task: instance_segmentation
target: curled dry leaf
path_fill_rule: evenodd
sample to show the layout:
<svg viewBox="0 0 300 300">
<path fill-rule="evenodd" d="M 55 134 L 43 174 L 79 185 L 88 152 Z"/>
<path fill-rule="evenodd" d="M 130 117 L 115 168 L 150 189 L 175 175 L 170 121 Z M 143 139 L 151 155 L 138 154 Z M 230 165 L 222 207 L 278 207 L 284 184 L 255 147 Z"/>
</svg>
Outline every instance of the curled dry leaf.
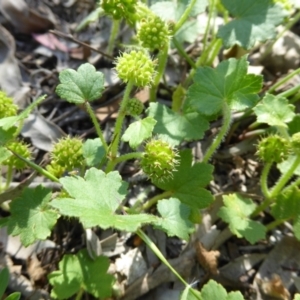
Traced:
<svg viewBox="0 0 300 300">
<path fill-rule="evenodd" d="M 0 0 L 0 10 L 6 19 L 15 26 L 16 29 L 20 32 L 28 34 L 46 31 L 54 27 L 55 21 L 54 16 L 51 11 L 47 6 L 43 5 L 41 1 L 38 2 L 39 4 L 37 8 L 33 9 L 27 6 L 26 2 L 22 0 Z"/>
<path fill-rule="evenodd" d="M 213 251 L 207 251 L 200 242 L 196 242 L 196 256 L 199 263 L 208 273 L 213 274 L 217 274 L 218 272 L 218 258 L 220 255 L 220 253 L 221 252 L 212 250 Z"/>
</svg>

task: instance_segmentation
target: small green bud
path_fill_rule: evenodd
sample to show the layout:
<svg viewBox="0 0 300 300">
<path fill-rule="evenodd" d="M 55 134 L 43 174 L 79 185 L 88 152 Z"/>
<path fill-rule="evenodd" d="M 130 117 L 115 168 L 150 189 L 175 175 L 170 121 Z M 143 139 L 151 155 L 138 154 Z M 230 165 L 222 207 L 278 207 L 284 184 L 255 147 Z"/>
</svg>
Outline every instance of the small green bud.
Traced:
<svg viewBox="0 0 300 300">
<path fill-rule="evenodd" d="M 31 153 L 29 149 L 29 145 L 25 143 L 22 141 L 12 141 L 14 142 L 10 142 L 7 146 L 8 149 L 13 151 L 14 152 L 27 159 L 31 159 Z M 4 161 L 3 160 L 3 165 L 6 165 L 11 166 L 17 169 L 17 170 L 21 170 L 27 167 L 26 163 L 14 155 L 12 155 Z"/>
<path fill-rule="evenodd" d="M 7 96 L 5 92 L 4 91 L 0 91 L 0 119 L 3 118 L 17 115 L 18 107 L 13 103 L 13 99 Z"/>
<path fill-rule="evenodd" d="M 292 151 L 296 154 L 300 154 L 300 132 L 293 134 L 292 138 L 291 139 L 291 145 Z"/>
<path fill-rule="evenodd" d="M 167 25 L 162 19 L 157 16 L 151 16 L 146 19 L 141 20 L 141 25 L 138 31 L 137 36 L 138 39 L 143 47 L 152 50 L 152 51 L 156 49 L 163 49 L 170 39 L 170 32 Z"/>
<path fill-rule="evenodd" d="M 143 111 L 144 110 L 144 106 L 142 102 L 139 100 L 135 98 L 131 98 L 130 100 L 129 98 L 126 109 L 126 114 L 132 116 L 136 116 L 140 115 Z"/>
<path fill-rule="evenodd" d="M 135 13 L 136 15 L 136 10 L 137 0 L 104 0 L 101 2 L 101 6 L 107 15 L 111 16 L 114 20 L 119 20 L 123 18 L 129 23 L 132 24 L 135 22 L 136 18 Z"/>
<path fill-rule="evenodd" d="M 150 59 L 149 55 L 142 51 L 136 51 L 134 50 L 129 53 L 123 53 L 123 55 L 117 58 L 116 65 L 116 70 L 120 79 L 121 79 L 125 82 L 132 81 L 138 87 L 144 87 L 151 84 L 155 71 L 155 63 Z"/>
<path fill-rule="evenodd" d="M 63 173 L 64 175 L 65 169 L 64 167 L 63 167 L 54 160 L 52 160 L 50 164 L 46 166 L 47 171 L 53 175 L 58 178 L 62 177 Z"/>
<path fill-rule="evenodd" d="M 178 158 L 177 160 L 178 155 L 176 151 L 166 142 L 161 140 L 152 140 L 147 143 L 145 147 L 143 156 L 140 162 L 140 165 L 143 171 L 151 180 L 158 181 L 162 181 L 167 180 L 172 177 L 174 171 L 175 171 L 178 164 Z"/>
<path fill-rule="evenodd" d="M 277 135 L 273 135 L 262 139 L 259 143 L 258 145 L 258 149 L 256 154 L 265 162 L 272 162 L 279 163 L 287 159 L 288 156 L 290 152 L 290 146 L 289 141 Z"/>
<path fill-rule="evenodd" d="M 51 152 L 51 154 L 52 158 L 55 163 L 53 163 L 52 168 L 53 168 L 57 165 L 61 166 L 64 170 L 71 171 L 75 168 L 82 166 L 84 160 L 82 148 L 83 144 L 81 139 L 74 137 L 67 136 L 67 137 L 59 140 L 54 146 Z"/>
</svg>

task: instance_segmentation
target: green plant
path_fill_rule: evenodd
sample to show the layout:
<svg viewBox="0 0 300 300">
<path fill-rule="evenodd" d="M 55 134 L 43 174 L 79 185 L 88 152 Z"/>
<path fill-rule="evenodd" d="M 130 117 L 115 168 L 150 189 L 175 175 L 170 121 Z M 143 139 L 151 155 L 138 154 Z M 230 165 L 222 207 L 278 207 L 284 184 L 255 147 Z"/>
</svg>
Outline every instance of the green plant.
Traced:
<svg viewBox="0 0 300 300">
<path fill-rule="evenodd" d="M 183 49 L 183 42 L 191 42 L 197 24 L 190 18 L 204 11 L 207 5 L 206 1 L 175 2 L 171 1 L 158 2 L 149 8 L 138 1 L 101 1 L 101 9 L 113 19 L 112 33 L 108 50 L 112 54 L 113 44 L 121 19 L 136 27 L 138 44 L 128 49 L 117 58 L 115 69 L 118 76 L 126 85 L 111 140 L 106 140 L 92 108 L 92 102 L 100 98 L 104 89 L 104 76 L 88 63 L 82 64 L 77 71 L 69 69 L 60 72 L 56 93 L 62 98 L 73 104 L 82 106 L 90 116 L 98 137 L 84 141 L 71 137 L 60 140 L 53 148 L 50 163 L 44 168 L 35 164 L 31 159 L 29 152 L 14 146 L 23 121 L 32 109 L 40 103 L 44 97 L 38 99 L 19 115 L 14 112 L 5 115 L 0 101 L 0 146 L 0 160 L 2 165 L 8 164 L 12 169 L 27 166 L 51 180 L 62 184 L 62 193 L 57 195 L 47 188 L 40 186 L 34 189 L 25 188 L 10 202 L 10 216 L 1 220 L 0 226 L 7 226 L 9 234 L 19 235 L 23 244 L 27 246 L 40 239 L 45 239 L 49 236 L 59 217 L 77 218 L 85 229 L 98 226 L 103 229 L 111 228 L 122 231 L 135 232 L 172 271 L 185 286 L 181 299 L 244 299 L 239 292 L 227 293 L 223 287 L 211 280 L 200 292 L 192 288 L 172 267 L 142 229 L 144 225 L 150 225 L 163 231 L 168 235 L 187 240 L 201 217 L 200 210 L 208 208 L 214 202 L 214 197 L 206 187 L 212 179 L 213 166 L 209 163 L 230 129 L 232 122 L 232 111 L 243 112 L 244 119 L 251 114 L 258 120 L 252 126 L 264 123 L 270 127 L 264 130 L 264 137 L 258 144 L 257 155 L 264 165 L 260 180 L 264 199 L 259 203 L 235 193 L 223 197 L 223 205 L 219 211 L 220 218 L 229 225 L 231 232 L 240 238 L 244 238 L 252 244 L 264 238 L 267 231 L 288 220 L 293 220 L 295 236 L 300 240 L 300 211 L 298 207 L 300 178 L 290 181 L 293 176 L 300 176 L 299 127 L 299 115 L 294 112 L 295 107 L 287 98 L 297 91 L 292 89 L 282 94 L 273 95 L 274 86 L 262 95 L 262 76 L 248 73 L 247 55 L 222 61 L 215 68 L 211 67 L 223 43 L 226 48 L 239 47 L 251 51 L 256 43 L 261 43 L 276 37 L 276 26 L 284 22 L 287 12 L 281 5 L 269 0 L 223 0 L 221 5 L 213 0 L 208 3 L 209 19 L 203 37 L 203 51 L 195 61 Z M 109 263 L 106 257 L 100 256 L 92 260 L 84 249 L 76 254 L 65 254 L 59 265 L 59 270 L 49 274 L 49 281 L 53 285 L 52 296 L 63 300 L 75 294 L 78 300 L 85 291 L 96 297 L 108 297 L 112 294 L 113 277 L 107 274 Z M 130 206 L 125 201 L 129 186 L 116 169 L 117 164 L 129 160 L 136 160 L 142 171 L 161 192 L 141 203 Z M 165 70 L 171 43 L 191 67 L 189 74 L 173 92 L 170 107 L 157 102 L 157 91 Z M 223 120 L 220 129 L 204 154 L 201 162 L 194 162 L 191 149 L 182 149 L 185 142 L 202 139 L 209 128 L 210 122 L 219 118 Z M 143 116 L 144 105 L 130 96 L 134 87 L 148 87 L 150 103 Z M 273 187 L 268 187 L 268 175 L 273 165 L 277 165 L 282 174 Z M 225 24 L 216 33 L 211 27 L 218 10 L 224 16 Z M 274 220 L 265 226 L 256 217 L 269 208 Z M 128 143 L 133 152 L 122 153 L 119 146 L 121 140 Z M 133 115 L 134 119 L 123 132 L 124 119 Z M 0 187 L 3 192 L 9 187 L 11 176 L 8 172 L 5 185 Z M 149 214 L 150 209 L 156 206 L 158 214 Z M 288 75 L 280 84 L 292 76 Z M 14 110 L 12 102 L 9 112 Z M 75 170 L 79 172 L 75 175 L 71 172 Z M 229 13 L 233 19 L 228 21 Z M 158 53 L 150 54 L 153 49 Z M 3 102 L 8 103 L 5 95 Z M 269 134 L 269 129 L 276 133 Z"/>
<path fill-rule="evenodd" d="M 6 297 L 5 296 L 4 294 L 9 282 L 9 272 L 7 268 L 3 268 L 0 272 L 0 295 L 1 299 L 6 300 L 16 300 L 20 299 L 21 294 L 19 292 L 15 292 Z"/>
</svg>

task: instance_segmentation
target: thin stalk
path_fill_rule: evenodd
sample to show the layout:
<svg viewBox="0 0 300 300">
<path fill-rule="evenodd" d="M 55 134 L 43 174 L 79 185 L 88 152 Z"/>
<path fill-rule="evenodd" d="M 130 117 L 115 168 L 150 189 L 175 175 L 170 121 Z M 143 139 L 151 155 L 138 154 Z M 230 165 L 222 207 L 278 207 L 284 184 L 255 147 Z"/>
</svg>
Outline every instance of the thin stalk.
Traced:
<svg viewBox="0 0 300 300">
<path fill-rule="evenodd" d="M 188 18 L 193 8 L 197 1 L 198 0 L 191 0 L 189 3 L 189 4 L 179 20 L 176 24 L 173 31 L 173 37 L 176 33 L 182 26 L 186 21 Z"/>
<path fill-rule="evenodd" d="M 290 179 L 293 176 L 294 172 L 299 165 L 300 163 L 300 155 L 297 155 L 296 159 L 295 160 L 288 171 L 284 173 L 275 185 L 271 191 L 270 196 L 270 198 L 274 199 L 281 191 L 285 185 Z"/>
<path fill-rule="evenodd" d="M 86 102 L 85 105 L 90 116 L 96 131 L 101 141 L 106 153 L 108 152 L 108 146 L 106 142 L 101 129 L 94 112 L 89 102 Z"/>
<path fill-rule="evenodd" d="M 267 225 L 266 226 L 266 230 L 269 231 L 275 228 L 279 225 L 280 225 L 286 221 L 288 220 L 285 219 L 278 219 L 280 220 L 275 220 Z"/>
<path fill-rule="evenodd" d="M 76 296 L 75 300 L 81 300 L 84 292 L 84 290 L 81 286 L 80 289 L 76 295 Z"/>
<path fill-rule="evenodd" d="M 135 233 L 147 244 L 147 245 L 155 254 L 172 272 L 183 284 L 186 287 L 190 287 L 189 285 L 180 275 L 172 266 L 167 260 L 158 248 L 146 234 L 140 229 Z M 194 299 L 199 299 L 195 290 L 191 289 L 190 289 L 191 293 L 197 298 Z"/>
<path fill-rule="evenodd" d="M 204 34 L 203 41 L 203 48 L 202 53 L 204 53 L 206 49 L 208 40 L 209 31 L 211 27 L 211 21 L 214 11 L 215 4 L 215 0 L 211 0 L 210 2 L 209 0 L 209 9 L 208 18 Z"/>
<path fill-rule="evenodd" d="M 4 189 L 5 190 L 6 190 L 9 188 L 11 181 L 12 183 L 13 173 L 13 166 L 11 165 L 9 165 L 7 170 L 6 183 Z"/>
<path fill-rule="evenodd" d="M 300 185 L 300 178 L 299 178 L 293 182 L 288 186 L 282 190 L 282 193 L 285 193 L 291 189 L 292 189 Z"/>
<path fill-rule="evenodd" d="M 278 87 L 282 85 L 288 81 L 296 75 L 300 73 L 300 68 L 299 68 L 295 70 L 280 80 L 275 84 L 269 88 L 266 92 L 267 93 L 271 94 L 275 92 Z"/>
<path fill-rule="evenodd" d="M 156 204 L 159 200 L 163 199 L 168 198 L 173 195 L 173 192 L 171 191 L 166 191 L 153 197 L 143 204 L 141 208 L 138 210 L 142 211 L 146 211 Z"/>
<path fill-rule="evenodd" d="M 269 44 L 267 48 L 261 56 L 261 60 L 265 59 L 267 56 L 272 50 L 272 48 L 274 45 L 278 40 L 278 39 L 282 37 L 286 31 L 287 31 L 295 24 L 300 20 L 300 10 L 285 26 L 283 31 L 279 34 L 277 35 L 276 39 Z"/>
<path fill-rule="evenodd" d="M 223 102 L 224 100 L 222 109 L 223 115 L 223 123 L 221 127 L 219 132 L 213 142 L 207 150 L 203 158 L 203 162 L 208 162 L 215 151 L 219 146 L 227 133 L 230 127 L 231 121 L 231 112 L 230 108 L 224 99 Z"/>
<path fill-rule="evenodd" d="M 268 176 L 270 170 L 272 165 L 273 164 L 269 162 L 264 165 L 260 180 L 261 185 L 261 189 L 265 198 L 269 199 L 270 197 L 270 192 L 267 184 Z"/>
<path fill-rule="evenodd" d="M 207 66 L 211 66 L 212 65 L 220 50 L 222 46 L 222 40 L 220 39 L 216 39 L 213 45 L 215 47 L 213 47 L 211 52 L 210 53 L 209 59 L 206 60 L 206 64 Z"/>
<path fill-rule="evenodd" d="M 108 164 L 106 169 L 106 173 L 112 171 L 115 164 L 114 163 L 115 158 L 116 160 L 118 149 L 119 143 L 121 135 L 122 127 L 124 119 L 126 115 L 126 109 L 128 101 L 130 97 L 130 93 L 133 87 L 133 82 L 132 80 L 127 83 L 124 93 L 123 98 L 121 102 L 121 106 L 116 121 L 114 131 L 114 135 L 113 135 L 111 144 L 108 149 L 109 153 L 108 153 L 110 160 Z"/>
<path fill-rule="evenodd" d="M 288 132 L 287 128 L 285 128 L 281 126 L 276 126 L 276 128 L 280 135 L 287 140 L 290 140 L 290 136 Z"/>
<path fill-rule="evenodd" d="M 56 182 L 60 182 L 58 181 L 60 180 L 46 170 L 41 167 L 33 162 L 27 159 L 8 148 L 9 152 L 10 151 L 21 160 L 23 161 L 29 166 L 35 170 L 42 175 L 46 177 L 52 181 Z"/>
<path fill-rule="evenodd" d="M 120 20 L 117 20 L 113 19 L 113 21 L 110 36 L 108 44 L 107 53 L 108 55 L 112 56 L 115 43 L 119 30 L 120 22 Z"/>
<path fill-rule="evenodd" d="M 120 156 L 116 158 L 112 161 L 112 167 L 114 168 L 118 163 L 129 160 L 138 158 L 142 158 L 143 154 L 142 152 L 130 152 L 132 153 L 128 153 Z"/>
<path fill-rule="evenodd" d="M 156 100 L 156 96 L 159 83 L 161 78 L 164 73 L 166 64 L 167 62 L 169 45 L 168 42 L 163 49 L 160 52 L 158 56 L 158 63 L 157 72 L 155 76 L 152 84 L 150 88 L 150 102 L 155 102 Z"/>
<path fill-rule="evenodd" d="M 187 54 L 182 46 L 174 36 L 172 39 L 172 41 L 178 52 L 189 64 L 192 68 L 196 68 L 195 62 L 190 58 L 188 54 Z"/>
<path fill-rule="evenodd" d="M 288 98 L 289 96 L 293 95 L 298 92 L 300 88 L 300 84 L 298 85 L 297 85 L 294 87 L 277 95 L 277 96 L 282 97 Z"/>
</svg>

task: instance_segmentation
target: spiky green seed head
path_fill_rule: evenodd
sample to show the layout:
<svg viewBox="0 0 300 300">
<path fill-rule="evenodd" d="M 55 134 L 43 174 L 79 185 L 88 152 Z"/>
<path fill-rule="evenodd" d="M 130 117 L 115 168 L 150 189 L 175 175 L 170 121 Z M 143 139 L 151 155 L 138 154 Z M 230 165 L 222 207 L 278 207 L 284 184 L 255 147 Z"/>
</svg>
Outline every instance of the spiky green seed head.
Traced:
<svg viewBox="0 0 300 300">
<path fill-rule="evenodd" d="M 68 136 L 67 137 L 59 140 L 54 146 L 51 152 L 51 156 L 53 161 L 57 164 L 64 168 L 64 170 L 68 171 L 72 171 L 75 168 L 81 167 L 84 161 L 84 160 L 82 148 L 83 144 L 82 140 L 76 137 L 72 137 Z"/>
<path fill-rule="evenodd" d="M 52 160 L 50 164 L 46 166 L 47 171 L 53 175 L 58 178 L 62 177 L 62 176 L 66 170 L 63 166 L 60 165 L 57 161 L 53 160 Z"/>
<path fill-rule="evenodd" d="M 290 152 L 290 142 L 285 139 L 277 135 L 271 135 L 261 140 L 258 145 L 257 153 L 256 153 L 262 161 L 267 162 L 272 162 L 279 163 L 287 159 L 288 156 Z"/>
<path fill-rule="evenodd" d="M 291 140 L 291 145 L 292 151 L 296 154 L 300 154 L 300 132 L 293 134 Z"/>
<path fill-rule="evenodd" d="M 143 171 L 151 180 L 156 181 L 164 181 L 170 179 L 176 170 L 178 163 L 178 155 L 176 151 L 165 141 L 155 139 L 148 142 L 145 147 L 143 156 L 140 162 L 140 166 Z"/>
<path fill-rule="evenodd" d="M 141 21 L 141 25 L 138 31 L 137 36 L 138 39 L 143 47 L 146 48 L 150 49 L 152 51 L 157 49 L 160 50 L 164 48 L 169 42 L 170 38 L 170 33 L 169 29 L 167 25 L 162 19 L 157 16 L 151 16 L 147 18 L 142 20 Z"/>
<path fill-rule="evenodd" d="M 29 145 L 22 141 L 13 141 L 8 144 L 7 147 L 10 150 L 29 160 L 31 159 L 31 152 L 29 149 Z M 4 166 L 5 165 L 13 167 L 18 170 L 22 170 L 26 168 L 26 163 L 14 155 L 12 155 L 4 161 L 2 162 Z"/>
<path fill-rule="evenodd" d="M 123 55 L 117 58 L 116 65 L 116 69 L 119 78 L 123 80 L 124 82 L 133 81 L 134 85 L 138 87 L 144 87 L 150 85 L 153 79 L 155 72 L 155 64 L 150 58 L 148 54 L 143 51 L 138 51 L 134 50 L 128 53 L 123 53 Z"/>
<path fill-rule="evenodd" d="M 139 115 L 143 112 L 144 108 L 144 104 L 139 100 L 135 98 L 131 98 L 130 100 L 129 98 L 126 109 L 126 114 L 134 117 Z"/>
<path fill-rule="evenodd" d="M 123 18 L 130 24 L 134 24 L 135 21 L 137 17 L 136 16 L 136 10 L 137 0 L 102 0 L 101 5 L 101 6 L 106 14 L 110 16 L 114 19 L 119 20 Z"/>
<path fill-rule="evenodd" d="M 12 98 L 7 96 L 7 95 L 4 91 L 0 91 L 0 119 L 3 118 L 17 115 L 18 107 L 13 103 L 13 99 Z"/>
</svg>

